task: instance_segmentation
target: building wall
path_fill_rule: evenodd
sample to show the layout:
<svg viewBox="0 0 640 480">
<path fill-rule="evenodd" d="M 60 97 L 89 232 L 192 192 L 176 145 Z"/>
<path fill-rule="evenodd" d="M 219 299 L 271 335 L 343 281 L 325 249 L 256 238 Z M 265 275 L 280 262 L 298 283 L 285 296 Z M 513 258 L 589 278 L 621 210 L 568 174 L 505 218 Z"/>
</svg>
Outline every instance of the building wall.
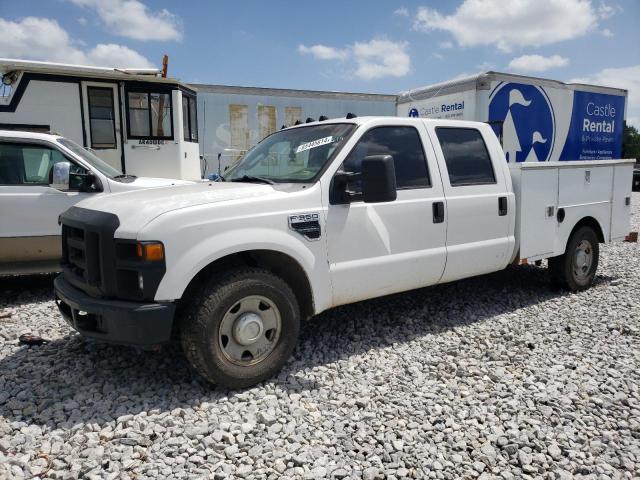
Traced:
<svg viewBox="0 0 640 480">
<path fill-rule="evenodd" d="M 198 124 L 200 151 L 207 161 L 207 174 L 216 173 L 218 169 L 218 154 L 222 154 L 220 166 L 222 170 L 241 156 L 243 152 L 257 143 L 265 136 L 285 125 L 290 126 L 298 119 L 304 122 L 308 116 L 316 120 L 322 115 L 332 118 L 343 117 L 350 112 L 359 116 L 372 115 L 396 115 L 395 96 L 389 95 L 378 95 L 262 89 L 247 87 L 224 87 L 201 85 L 194 85 L 198 92 Z"/>
</svg>

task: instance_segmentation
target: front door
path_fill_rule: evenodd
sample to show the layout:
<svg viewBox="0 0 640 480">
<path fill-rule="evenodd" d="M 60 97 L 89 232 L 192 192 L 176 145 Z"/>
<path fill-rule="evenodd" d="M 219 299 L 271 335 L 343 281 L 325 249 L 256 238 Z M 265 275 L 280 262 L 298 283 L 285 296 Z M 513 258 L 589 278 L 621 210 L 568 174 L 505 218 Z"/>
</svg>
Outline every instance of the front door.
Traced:
<svg viewBox="0 0 640 480">
<path fill-rule="evenodd" d="M 119 96 L 117 84 L 96 82 L 82 82 L 84 123 L 88 147 L 92 149 L 96 155 L 118 170 L 122 170 L 121 154 L 122 150 L 120 133 Z"/>
<path fill-rule="evenodd" d="M 52 168 L 55 163 L 69 160 L 59 151 L 41 144 L 6 142 L 0 141 L 0 229 L 0 273 L 31 272 L 51 271 L 57 269 L 61 253 L 61 229 L 57 222 L 60 214 L 90 194 L 76 191 L 62 191 L 50 186 Z M 82 167 L 72 164 L 71 173 L 87 173 Z"/>
<path fill-rule="evenodd" d="M 359 172 L 362 160 L 368 155 L 387 154 L 393 156 L 396 171 L 397 199 L 391 202 L 365 204 L 360 200 L 344 205 L 329 205 L 327 215 L 327 241 L 334 305 L 344 304 L 364 299 L 416 288 L 438 282 L 444 270 L 446 258 L 446 224 L 434 215 L 438 202 L 444 204 L 444 197 L 437 164 L 432 151 L 422 148 L 427 133 L 422 126 L 404 125 L 400 119 L 397 126 L 374 126 L 365 132 L 345 160 L 342 167 L 344 171 Z M 356 194 L 360 187 L 357 182 L 350 187 Z"/>
</svg>

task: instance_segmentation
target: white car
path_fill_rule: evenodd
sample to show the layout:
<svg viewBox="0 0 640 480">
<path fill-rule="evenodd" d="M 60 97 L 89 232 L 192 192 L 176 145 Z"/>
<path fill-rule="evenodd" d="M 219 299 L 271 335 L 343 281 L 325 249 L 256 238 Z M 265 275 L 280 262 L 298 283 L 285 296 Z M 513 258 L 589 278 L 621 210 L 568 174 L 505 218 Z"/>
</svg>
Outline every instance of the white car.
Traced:
<svg viewBox="0 0 640 480">
<path fill-rule="evenodd" d="M 629 232 L 632 161 L 540 162 L 509 165 L 490 125 L 474 122 L 384 117 L 364 117 L 311 123 L 279 131 L 266 138 L 225 174 L 224 181 L 176 188 L 160 188 L 83 201 L 63 214 L 63 273 L 54 280 L 57 303 L 65 319 L 84 336 L 122 344 L 153 345 L 168 342 L 177 332 L 189 362 L 206 380 L 232 388 L 245 387 L 270 377 L 284 364 L 296 344 L 300 321 L 334 306 L 501 270 L 509 265 L 548 258 L 553 281 L 575 291 L 590 287 L 597 269 L 599 243 L 622 239 Z"/>
<path fill-rule="evenodd" d="M 129 191 L 144 188 L 193 183 L 185 181 L 157 178 L 142 178 L 126 175 L 106 163 L 91 152 L 72 141 L 59 135 L 18 131 L 0 130 L 0 275 L 53 272 L 60 270 L 61 247 L 61 229 L 57 221 L 60 214 L 81 200 L 93 197 L 102 197 L 108 193 Z"/>
</svg>

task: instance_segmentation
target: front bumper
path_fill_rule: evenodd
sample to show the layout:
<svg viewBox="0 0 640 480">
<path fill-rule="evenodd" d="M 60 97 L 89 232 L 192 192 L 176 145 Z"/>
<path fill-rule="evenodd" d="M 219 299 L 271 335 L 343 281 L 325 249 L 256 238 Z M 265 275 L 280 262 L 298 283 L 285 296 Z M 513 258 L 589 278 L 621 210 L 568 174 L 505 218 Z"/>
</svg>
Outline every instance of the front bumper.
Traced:
<svg viewBox="0 0 640 480">
<path fill-rule="evenodd" d="M 54 281 L 54 287 L 56 302 L 62 315 L 69 325 L 85 337 L 93 338 L 110 343 L 141 346 L 150 346 L 165 343 L 171 339 L 171 335 L 175 310 L 175 303 L 142 303 L 126 301 L 93 298 L 82 291 L 74 287 L 60 275 Z"/>
</svg>

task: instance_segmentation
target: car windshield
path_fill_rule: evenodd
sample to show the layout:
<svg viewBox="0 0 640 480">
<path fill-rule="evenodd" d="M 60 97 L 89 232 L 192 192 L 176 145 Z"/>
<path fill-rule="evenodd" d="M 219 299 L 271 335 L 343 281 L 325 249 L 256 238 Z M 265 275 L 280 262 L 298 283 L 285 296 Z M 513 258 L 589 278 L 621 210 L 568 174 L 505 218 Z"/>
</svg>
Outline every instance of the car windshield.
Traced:
<svg viewBox="0 0 640 480">
<path fill-rule="evenodd" d="M 229 181 L 243 181 L 262 180 L 268 183 L 276 183 L 299 182 L 304 183 L 313 181 L 332 157 L 342 146 L 355 127 L 355 124 L 326 124 L 282 130 L 267 137 L 246 154 L 240 161 L 224 174 L 224 180 Z"/>
<path fill-rule="evenodd" d="M 93 153 L 74 142 L 66 138 L 58 138 L 57 141 L 63 146 L 70 150 L 90 165 L 90 166 L 104 175 L 112 178 L 120 175 L 123 173 L 105 162 Z"/>
</svg>

